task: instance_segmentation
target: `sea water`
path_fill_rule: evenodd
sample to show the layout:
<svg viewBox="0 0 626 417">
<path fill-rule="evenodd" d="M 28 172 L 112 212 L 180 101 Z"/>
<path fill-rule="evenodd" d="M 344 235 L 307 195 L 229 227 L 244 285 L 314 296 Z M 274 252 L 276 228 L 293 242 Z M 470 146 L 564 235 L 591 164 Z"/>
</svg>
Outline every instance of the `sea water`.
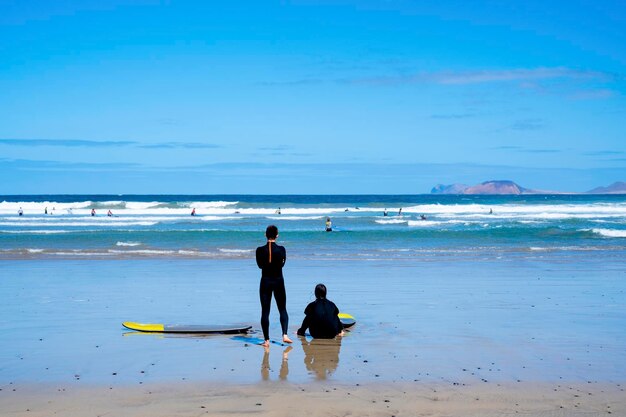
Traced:
<svg viewBox="0 0 626 417">
<path fill-rule="evenodd" d="M 29 382 L 131 384 L 156 381 L 201 380 L 236 383 L 286 379 L 291 381 L 328 380 L 338 384 L 394 380 L 478 384 L 491 381 L 623 382 L 626 371 L 626 196 L 549 195 L 543 196 L 0 196 L 0 360 L 0 383 L 8 388 L 11 383 Z M 276 223 L 280 231 L 279 242 L 287 247 L 285 274 L 293 348 L 272 344 L 270 351 L 227 337 L 173 337 L 127 332 L 121 325 L 122 321 L 198 324 L 249 323 L 259 338 L 258 269 L 254 260 L 254 248 L 264 243 L 265 226 Z M 336 305 L 357 318 L 357 324 L 344 339 L 320 346 L 309 339 L 295 339 L 305 305 L 314 299 L 313 286 L 323 281 Z M 270 335 L 280 341 L 278 313 L 272 306 Z M 327 216 L 332 220 L 333 232 L 324 231 Z"/>
<path fill-rule="evenodd" d="M 626 245 L 626 196 L 548 195 L 514 196 L 252 196 L 238 195 L 212 196 L 86 196 L 0 196 L 0 258 L 152 257 L 249 258 L 255 246 L 262 242 L 265 228 L 270 224 L 278 225 L 282 242 L 289 247 L 289 256 L 304 259 L 372 259 L 409 258 L 436 259 L 442 256 L 506 256 L 535 257 L 546 252 L 561 254 L 577 253 L 586 256 L 623 256 Z M 323 233 L 327 216 L 331 219 L 334 233 Z"/>
</svg>

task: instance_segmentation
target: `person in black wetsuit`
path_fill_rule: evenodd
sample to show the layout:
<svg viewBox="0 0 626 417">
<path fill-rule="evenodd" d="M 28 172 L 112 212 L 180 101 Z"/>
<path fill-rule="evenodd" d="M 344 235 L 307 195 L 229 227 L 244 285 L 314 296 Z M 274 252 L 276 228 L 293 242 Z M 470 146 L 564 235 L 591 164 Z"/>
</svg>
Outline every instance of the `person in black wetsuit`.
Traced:
<svg viewBox="0 0 626 417">
<path fill-rule="evenodd" d="M 259 290 L 260 300 L 262 309 L 261 318 L 261 325 L 264 337 L 263 347 L 269 347 L 269 317 L 271 305 L 272 294 L 273 292 L 280 315 L 280 319 L 283 335 L 283 342 L 288 343 L 293 343 L 287 334 L 288 330 L 288 316 L 286 308 L 286 295 L 282 270 L 286 260 L 286 251 L 284 247 L 276 244 L 275 242 L 278 236 L 278 230 L 276 226 L 270 225 L 266 230 L 267 244 L 256 249 L 256 262 L 262 273 Z"/>
<path fill-rule="evenodd" d="M 307 305 L 305 311 L 305 317 L 300 328 L 297 332 L 298 336 L 304 336 L 307 329 L 308 328 L 312 337 L 316 338 L 331 339 L 337 336 L 343 336 L 343 326 L 338 316 L 339 311 L 335 304 L 331 301 L 326 299 L 327 290 L 324 284 L 318 284 L 315 288 L 315 292 L 316 300 Z"/>
</svg>

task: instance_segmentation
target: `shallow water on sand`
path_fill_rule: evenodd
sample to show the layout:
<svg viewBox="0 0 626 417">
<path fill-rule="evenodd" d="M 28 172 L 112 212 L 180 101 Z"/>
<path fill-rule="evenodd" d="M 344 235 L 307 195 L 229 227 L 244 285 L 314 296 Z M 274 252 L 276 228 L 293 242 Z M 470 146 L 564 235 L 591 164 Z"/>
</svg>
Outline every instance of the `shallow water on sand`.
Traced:
<svg viewBox="0 0 626 417">
<path fill-rule="evenodd" d="M 258 270 L 252 259 L 220 260 L 161 259 L 125 260 L 4 260 L 0 265 L 3 303 L 0 307 L 0 383 L 23 382 L 49 382 L 123 384 L 180 380 L 240 383 L 283 379 L 298 382 L 326 379 L 338 382 L 423 380 L 452 382 L 509 381 L 623 381 L 626 369 L 626 269 L 622 260 L 566 259 L 557 256 L 532 259 L 459 259 L 442 262 L 424 261 L 419 258 L 379 261 L 290 260 L 285 268 L 292 347 L 273 343 L 268 353 L 263 348 L 227 335 L 202 337 L 174 337 L 125 331 L 122 321 L 192 324 L 251 323 L 256 331 L 250 337 L 259 337 Z M 327 284 L 330 299 L 357 319 L 357 326 L 340 341 L 316 341 L 294 337 L 307 303 L 313 299 L 312 289 L 318 281 Z M 273 306 L 270 332 L 273 339 L 279 339 L 278 313 Z"/>
</svg>

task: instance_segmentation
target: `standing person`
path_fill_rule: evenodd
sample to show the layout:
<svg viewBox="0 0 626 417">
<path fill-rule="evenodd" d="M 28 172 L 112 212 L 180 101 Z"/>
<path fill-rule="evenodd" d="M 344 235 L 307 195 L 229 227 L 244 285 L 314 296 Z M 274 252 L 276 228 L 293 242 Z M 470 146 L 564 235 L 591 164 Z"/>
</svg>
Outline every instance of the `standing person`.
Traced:
<svg viewBox="0 0 626 417">
<path fill-rule="evenodd" d="M 304 336 L 308 328 L 312 337 L 316 338 L 331 339 L 337 336 L 343 336 L 343 326 L 338 316 L 339 311 L 336 305 L 331 301 L 326 299 L 327 290 L 324 284 L 316 284 L 314 292 L 316 300 L 307 305 L 304 312 L 305 316 L 301 326 L 297 331 L 298 336 Z"/>
<path fill-rule="evenodd" d="M 330 217 L 328 217 L 326 218 L 325 227 L 325 231 L 328 232 L 332 232 L 332 223 Z"/>
<path fill-rule="evenodd" d="M 95 216 L 96 214 L 95 208 L 92 208 L 91 212 L 91 216 Z"/>
<path fill-rule="evenodd" d="M 383 216 L 388 216 L 388 213 L 386 208 L 385 207 L 383 214 Z"/>
<path fill-rule="evenodd" d="M 112 211 L 109 209 L 107 215 L 108 217 L 112 217 L 113 215 Z"/>
<path fill-rule="evenodd" d="M 194 207 L 191 212 L 191 216 L 195 216 L 196 214 L 196 210 Z"/>
<path fill-rule="evenodd" d="M 398 216 L 402 216 L 402 208 L 400 208 L 398 214 Z"/>
<path fill-rule="evenodd" d="M 269 347 L 269 317 L 271 305 L 272 293 L 273 293 L 280 316 L 280 320 L 283 336 L 283 342 L 292 344 L 292 340 L 288 336 L 288 316 L 286 308 L 286 294 L 282 269 L 286 260 L 286 251 L 284 247 L 275 243 L 278 236 L 278 230 L 276 226 L 270 225 L 266 230 L 267 244 L 256 249 L 256 262 L 262 273 L 259 290 L 260 300 L 262 309 L 261 318 L 261 325 L 264 337 L 263 347 Z"/>
<path fill-rule="evenodd" d="M 23 210 L 21 206 L 18 211 L 18 215 L 21 216 L 23 215 Z"/>
</svg>

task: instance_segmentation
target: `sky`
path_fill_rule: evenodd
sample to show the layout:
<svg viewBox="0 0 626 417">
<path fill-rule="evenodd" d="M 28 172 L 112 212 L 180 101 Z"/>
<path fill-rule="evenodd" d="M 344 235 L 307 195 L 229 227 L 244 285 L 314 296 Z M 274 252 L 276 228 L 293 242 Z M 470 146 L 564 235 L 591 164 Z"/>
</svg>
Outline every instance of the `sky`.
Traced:
<svg viewBox="0 0 626 417">
<path fill-rule="evenodd" d="M 530 189 L 579 192 L 626 179 L 626 4 L 622 1 L 358 1 L 76 1 L 0 0 L 0 194 L 427 194 L 436 184 L 475 184 L 489 180 L 512 180 Z"/>
</svg>

